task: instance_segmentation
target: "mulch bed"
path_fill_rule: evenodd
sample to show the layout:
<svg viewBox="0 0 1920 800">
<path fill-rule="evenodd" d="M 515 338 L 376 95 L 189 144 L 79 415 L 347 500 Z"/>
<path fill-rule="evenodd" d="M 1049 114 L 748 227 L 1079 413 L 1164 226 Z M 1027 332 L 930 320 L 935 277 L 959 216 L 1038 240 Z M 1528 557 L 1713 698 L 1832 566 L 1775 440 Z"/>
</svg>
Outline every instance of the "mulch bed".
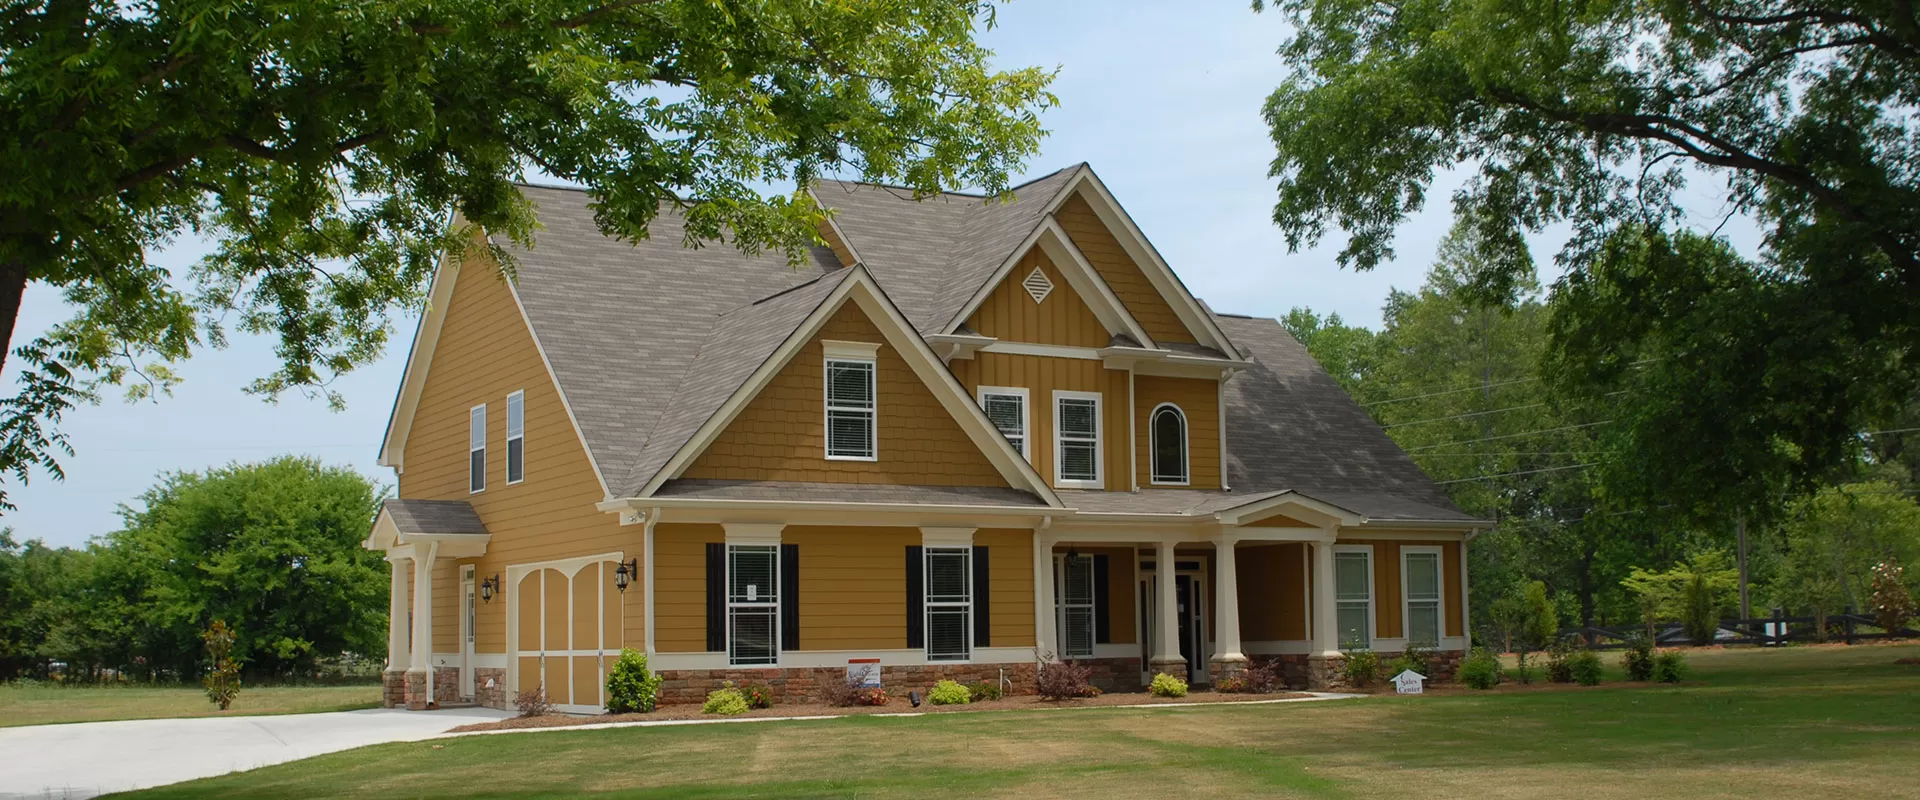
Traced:
<svg viewBox="0 0 1920 800">
<path fill-rule="evenodd" d="M 702 719 L 735 719 L 765 717 L 799 717 L 921 713 L 959 713 L 1030 709 L 1102 707 L 1136 705 L 1188 705 L 1245 702 L 1308 697 L 1304 693 L 1290 692 L 1259 694 L 1196 691 L 1183 698 L 1162 698 L 1143 692 L 1106 693 L 1094 698 L 1058 701 L 1042 700 L 1036 696 L 1026 695 L 960 705 L 936 706 L 926 702 L 914 709 L 905 697 L 892 698 L 887 706 L 836 707 L 823 704 L 779 704 L 769 709 L 756 709 L 730 717 L 703 714 L 697 704 L 663 706 L 651 713 L 610 714 L 587 716 L 553 714 L 536 717 L 519 717 L 493 722 L 464 725 L 451 729 L 453 733 L 500 730 L 560 727 L 608 723 Z"/>
</svg>

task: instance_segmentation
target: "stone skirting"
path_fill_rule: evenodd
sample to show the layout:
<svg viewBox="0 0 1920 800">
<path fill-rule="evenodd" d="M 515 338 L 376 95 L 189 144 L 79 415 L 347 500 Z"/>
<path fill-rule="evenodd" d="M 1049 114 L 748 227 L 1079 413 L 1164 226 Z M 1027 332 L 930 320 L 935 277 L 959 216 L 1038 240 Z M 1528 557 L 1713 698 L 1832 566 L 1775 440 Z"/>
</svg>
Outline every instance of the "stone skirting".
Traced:
<svg viewBox="0 0 1920 800">
<path fill-rule="evenodd" d="M 1185 659 L 1170 659 L 1166 660 L 1154 659 L 1149 662 L 1150 667 L 1149 672 L 1155 675 L 1163 673 L 1185 682 L 1189 682 L 1187 663 Z"/>
<path fill-rule="evenodd" d="M 1105 692 L 1126 691 L 1136 691 L 1142 688 L 1140 662 L 1140 658 L 1077 659 L 1074 663 L 1090 668 L 1090 683 Z"/>
<path fill-rule="evenodd" d="M 435 702 L 442 705 L 457 702 L 461 699 L 459 693 L 461 668 L 440 666 L 434 668 L 434 676 L 433 693 Z"/>
<path fill-rule="evenodd" d="M 408 670 L 404 674 L 404 706 L 410 710 L 426 710 L 430 705 L 430 701 L 427 695 L 427 673 L 423 671 Z"/>
<path fill-rule="evenodd" d="M 660 705 L 701 703 L 708 693 L 727 684 L 765 686 L 770 690 L 776 703 L 827 702 L 829 694 L 827 690 L 844 684 L 847 674 L 845 666 L 819 668 L 735 668 L 704 670 L 663 670 L 659 672 L 662 682 L 658 701 Z M 1032 694 L 1035 690 L 1035 665 L 1030 663 L 1001 664 L 903 665 L 881 667 L 881 683 L 890 696 L 903 697 L 910 691 L 924 692 L 939 680 L 949 679 L 969 685 L 981 682 L 996 682 L 1004 676 L 1011 684 L 1009 694 Z"/>
<path fill-rule="evenodd" d="M 383 708 L 406 707 L 406 673 L 402 670 L 389 670 L 382 673 L 382 697 L 381 704 Z"/>
<path fill-rule="evenodd" d="M 475 667 L 475 702 L 481 706 L 503 710 L 513 710 L 512 704 L 513 698 L 509 697 L 506 690 L 507 680 L 507 670 L 503 668 Z"/>
</svg>

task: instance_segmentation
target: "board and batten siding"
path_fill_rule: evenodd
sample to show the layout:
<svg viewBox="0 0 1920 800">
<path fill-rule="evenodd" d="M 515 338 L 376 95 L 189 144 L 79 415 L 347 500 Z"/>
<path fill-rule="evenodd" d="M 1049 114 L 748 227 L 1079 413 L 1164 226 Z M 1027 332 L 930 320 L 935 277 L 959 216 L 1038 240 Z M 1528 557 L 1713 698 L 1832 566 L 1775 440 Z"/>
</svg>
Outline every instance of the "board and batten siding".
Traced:
<svg viewBox="0 0 1920 800">
<path fill-rule="evenodd" d="M 506 652 L 507 566 L 618 552 L 631 559 L 642 555 L 642 528 L 619 526 L 616 516 L 594 509 L 604 494 L 504 277 L 490 259 L 480 255 L 442 278 L 456 281 L 404 449 L 397 496 L 409 499 L 463 500 L 471 503 L 492 534 L 487 554 L 479 559 L 443 560 L 434 573 L 434 651 L 459 653 L 460 592 L 459 565 L 475 565 L 476 582 L 500 574 L 503 594 L 476 606 L 476 653 Z M 506 478 L 506 397 L 514 391 L 524 391 L 525 481 L 510 486 Z M 483 403 L 487 406 L 487 486 L 481 493 L 469 493 L 469 409 Z M 622 638 L 630 647 L 644 641 L 643 592 L 631 587 L 622 597 Z"/>
<path fill-rule="evenodd" d="M 1189 479 L 1188 488 L 1217 489 L 1221 486 L 1219 386 L 1218 380 L 1135 375 L 1134 392 L 1137 481 L 1141 487 L 1151 487 L 1151 414 L 1161 403 L 1171 403 L 1179 407 L 1186 417 Z"/>
<path fill-rule="evenodd" d="M 1058 390 L 1100 393 L 1102 409 L 1101 433 L 1103 453 L 1102 478 L 1106 491 L 1127 491 L 1132 489 L 1129 444 L 1128 384 L 1130 372 L 1105 369 L 1100 361 L 1017 354 L 981 352 L 968 359 L 949 361 L 949 368 L 969 394 L 976 397 L 979 386 L 1025 387 L 1029 394 L 1029 461 L 1050 486 L 1055 484 L 1053 391 Z"/>
<path fill-rule="evenodd" d="M 679 476 L 691 479 L 752 480 L 942 486 L 1008 486 L 1007 482 L 857 304 L 847 301 Z M 871 461 L 825 459 L 824 340 L 876 343 L 877 460 Z"/>
<path fill-rule="evenodd" d="M 1039 247 L 1029 250 L 968 319 L 967 325 L 977 333 L 1004 341 L 1103 349 L 1111 342 L 1111 334 L 1078 293 Z M 1053 286 L 1041 302 L 1036 303 L 1024 283 L 1037 267 L 1044 273 Z"/>
<path fill-rule="evenodd" d="M 1237 585 L 1243 641 L 1297 641 L 1307 639 L 1307 548 L 1301 543 L 1260 544 L 1243 542 L 1235 550 L 1238 579 Z"/>
<path fill-rule="evenodd" d="M 1401 563 L 1400 549 L 1409 546 L 1429 546 L 1442 548 L 1442 564 L 1444 636 L 1454 637 L 1463 636 L 1461 613 L 1465 594 L 1461 585 L 1460 549 L 1458 541 L 1432 541 L 1349 539 L 1341 538 L 1338 545 L 1367 545 L 1373 547 L 1374 597 L 1376 636 L 1383 638 L 1400 638 L 1405 635 L 1402 618 Z"/>
<path fill-rule="evenodd" d="M 1153 285 L 1088 203 L 1076 193 L 1056 211 L 1055 216 L 1074 244 L 1094 267 L 1119 299 L 1146 332 L 1158 342 L 1198 343 L 1166 300 Z"/>
</svg>

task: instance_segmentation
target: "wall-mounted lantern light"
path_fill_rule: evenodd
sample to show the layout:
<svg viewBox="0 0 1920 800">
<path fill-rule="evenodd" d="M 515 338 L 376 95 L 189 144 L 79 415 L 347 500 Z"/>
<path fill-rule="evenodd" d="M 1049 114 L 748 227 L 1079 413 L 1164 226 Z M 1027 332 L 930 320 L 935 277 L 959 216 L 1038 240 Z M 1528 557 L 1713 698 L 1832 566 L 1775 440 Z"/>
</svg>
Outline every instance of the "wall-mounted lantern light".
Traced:
<svg viewBox="0 0 1920 800">
<path fill-rule="evenodd" d="M 498 593 L 499 587 L 499 576 L 496 574 L 484 580 L 479 587 L 479 592 L 483 602 L 490 603 L 494 596 Z"/>
<path fill-rule="evenodd" d="M 638 575 L 637 558 L 619 564 L 614 574 L 614 582 L 616 587 L 620 592 L 624 593 L 634 577 Z"/>
</svg>

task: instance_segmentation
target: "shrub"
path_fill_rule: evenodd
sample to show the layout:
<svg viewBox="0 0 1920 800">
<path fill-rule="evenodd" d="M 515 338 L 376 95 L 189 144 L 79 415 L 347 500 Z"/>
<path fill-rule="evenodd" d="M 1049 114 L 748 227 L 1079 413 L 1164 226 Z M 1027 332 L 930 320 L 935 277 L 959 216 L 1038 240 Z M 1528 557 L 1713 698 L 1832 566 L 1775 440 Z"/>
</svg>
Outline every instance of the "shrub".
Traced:
<svg viewBox="0 0 1920 800">
<path fill-rule="evenodd" d="M 210 702 L 217 704 L 221 711 L 226 711 L 240 691 L 240 662 L 230 657 L 230 652 L 237 635 L 221 620 L 215 620 L 202 636 L 210 657 L 211 669 L 203 682 Z"/>
<path fill-rule="evenodd" d="M 1152 680 L 1150 687 L 1150 691 L 1154 696 L 1176 698 L 1187 696 L 1189 686 L 1185 681 L 1165 673 L 1157 673 Z"/>
<path fill-rule="evenodd" d="M 970 702 L 996 701 L 1003 698 L 1003 689 L 997 681 L 981 681 L 969 687 Z"/>
<path fill-rule="evenodd" d="M 1622 656 L 1622 667 L 1630 681 L 1648 681 L 1652 679 L 1654 668 L 1654 652 L 1652 640 L 1642 637 L 1634 637 L 1628 641 L 1628 645 Z"/>
<path fill-rule="evenodd" d="M 1714 641 L 1719 625 L 1719 616 L 1712 589 L 1705 575 L 1697 572 L 1687 581 L 1684 592 L 1684 611 L 1683 628 L 1690 641 L 1696 645 L 1707 645 Z"/>
<path fill-rule="evenodd" d="M 1241 675 L 1245 682 L 1245 691 L 1252 693 L 1271 693 L 1283 690 L 1284 686 L 1278 661 L 1250 662 Z"/>
<path fill-rule="evenodd" d="M 744 713 L 749 710 L 747 700 L 739 689 L 733 687 L 729 684 L 709 693 L 702 707 L 702 714 L 735 715 Z"/>
<path fill-rule="evenodd" d="M 1562 638 L 1547 649 L 1548 660 L 1546 670 L 1547 679 L 1554 683 L 1573 683 L 1574 677 L 1570 660 L 1578 651 L 1572 641 Z"/>
<path fill-rule="evenodd" d="M 1906 627 L 1906 622 L 1915 612 L 1915 602 L 1904 581 L 1904 569 L 1897 563 L 1890 560 L 1874 565 L 1872 572 L 1870 595 L 1871 608 L 1877 624 L 1891 636 L 1896 635 Z"/>
<path fill-rule="evenodd" d="M 771 689 L 767 686 L 747 684 L 739 687 L 742 696 L 750 709 L 768 709 L 773 707 L 774 703 Z"/>
<path fill-rule="evenodd" d="M 1602 665 L 1599 656 L 1591 650 L 1580 650 L 1567 657 L 1564 662 L 1571 680 L 1581 685 L 1590 686 L 1598 685 L 1601 681 Z"/>
<path fill-rule="evenodd" d="M 1388 666 L 1387 673 L 1389 677 L 1405 670 L 1411 670 L 1429 678 L 1433 677 L 1433 668 L 1434 653 L 1431 649 L 1410 645 Z"/>
<path fill-rule="evenodd" d="M 1673 650 L 1661 650 L 1653 656 L 1652 677 L 1655 681 L 1665 683 L 1678 683 L 1684 678 L 1688 670 L 1684 654 Z"/>
<path fill-rule="evenodd" d="M 1042 662 L 1036 681 L 1036 693 L 1044 699 L 1053 700 L 1075 699 L 1098 696 L 1101 692 L 1091 684 L 1091 668 L 1070 661 Z"/>
<path fill-rule="evenodd" d="M 890 699 L 883 687 L 866 687 L 858 689 L 850 705 L 869 706 L 885 706 Z"/>
<path fill-rule="evenodd" d="M 1225 693 L 1248 693 L 1248 682 L 1244 677 L 1235 675 L 1219 679 L 1214 684 L 1214 691 Z"/>
<path fill-rule="evenodd" d="M 1491 689 L 1501 681 L 1501 667 L 1498 657 L 1485 648 L 1475 648 L 1461 663 L 1458 669 L 1459 679 L 1469 687 L 1480 690 Z"/>
<path fill-rule="evenodd" d="M 971 703 L 971 691 L 965 686 L 953 680 L 946 679 L 938 682 L 929 690 L 927 696 L 930 703 L 934 705 L 954 705 Z"/>
<path fill-rule="evenodd" d="M 1377 678 L 1380 665 L 1379 655 L 1368 649 L 1356 649 L 1346 653 L 1341 673 L 1350 687 L 1363 688 L 1370 686 Z"/>
<path fill-rule="evenodd" d="M 838 707 L 848 707 L 858 705 L 880 705 L 861 702 L 871 689 L 863 685 L 873 673 L 874 667 L 867 666 L 856 672 L 849 673 L 843 682 L 836 683 L 829 681 L 822 689 L 825 701 L 830 705 Z"/>
<path fill-rule="evenodd" d="M 646 655 L 631 649 L 623 649 L 619 658 L 609 672 L 606 680 L 607 706 L 609 713 L 631 713 L 652 711 L 656 705 L 661 678 L 649 670 Z"/>
<path fill-rule="evenodd" d="M 515 704 L 521 717 L 535 717 L 544 716 L 553 712 L 545 694 L 543 686 L 537 686 L 520 692 L 516 695 Z"/>
</svg>

